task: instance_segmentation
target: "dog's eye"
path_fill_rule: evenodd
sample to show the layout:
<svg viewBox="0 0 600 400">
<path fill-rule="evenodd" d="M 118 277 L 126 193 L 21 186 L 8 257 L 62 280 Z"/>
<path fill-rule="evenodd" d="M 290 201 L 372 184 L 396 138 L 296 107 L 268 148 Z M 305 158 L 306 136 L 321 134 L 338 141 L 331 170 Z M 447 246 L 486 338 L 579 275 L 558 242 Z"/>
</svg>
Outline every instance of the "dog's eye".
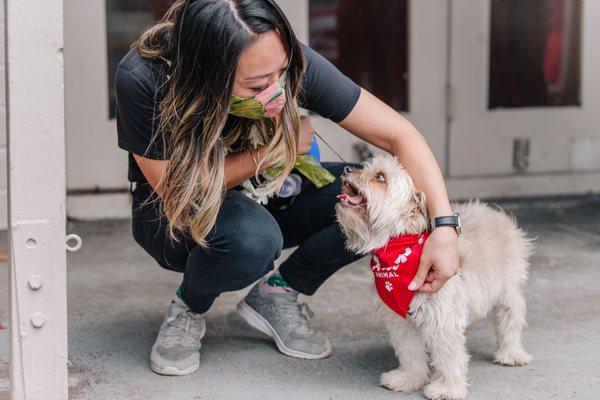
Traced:
<svg viewBox="0 0 600 400">
<path fill-rule="evenodd" d="M 385 181 L 385 177 L 384 173 L 380 172 L 376 174 L 375 178 L 377 181 L 381 181 L 383 182 Z"/>
</svg>

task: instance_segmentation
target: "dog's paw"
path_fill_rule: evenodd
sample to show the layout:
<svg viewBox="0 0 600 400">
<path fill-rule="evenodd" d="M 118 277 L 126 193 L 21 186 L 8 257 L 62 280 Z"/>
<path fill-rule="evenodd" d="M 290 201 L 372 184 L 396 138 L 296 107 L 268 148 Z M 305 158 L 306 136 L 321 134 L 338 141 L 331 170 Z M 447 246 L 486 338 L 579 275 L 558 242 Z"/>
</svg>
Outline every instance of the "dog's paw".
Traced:
<svg viewBox="0 0 600 400">
<path fill-rule="evenodd" d="M 423 391 L 424 396 L 429 399 L 434 400 L 462 400 L 466 398 L 467 392 L 466 385 L 462 386 L 454 385 L 455 386 L 448 385 L 441 379 L 437 379 L 426 385 Z"/>
<path fill-rule="evenodd" d="M 427 381 L 427 376 L 398 369 L 396 369 L 382 374 L 380 378 L 380 385 L 392 390 L 400 392 L 412 392 L 421 389 Z"/>
<path fill-rule="evenodd" d="M 510 366 L 520 366 L 528 364 L 532 359 L 531 355 L 525 351 L 520 349 L 515 351 L 501 351 L 497 352 L 495 358 L 494 362 L 500 364 Z"/>
</svg>

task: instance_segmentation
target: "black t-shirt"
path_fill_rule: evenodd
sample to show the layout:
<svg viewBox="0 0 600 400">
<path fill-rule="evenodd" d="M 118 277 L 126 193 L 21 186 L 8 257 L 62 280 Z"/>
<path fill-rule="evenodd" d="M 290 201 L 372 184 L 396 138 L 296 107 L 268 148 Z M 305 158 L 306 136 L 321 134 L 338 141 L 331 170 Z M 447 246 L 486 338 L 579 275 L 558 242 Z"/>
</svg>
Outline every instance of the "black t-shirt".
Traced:
<svg viewBox="0 0 600 400">
<path fill-rule="evenodd" d="M 117 105 L 116 111 L 118 146 L 129 152 L 128 181 L 147 182 L 131 153 L 153 159 L 169 159 L 162 146 L 162 135 L 158 134 L 154 140 L 150 143 L 158 124 L 158 115 L 159 105 L 166 92 L 166 78 L 161 59 L 143 59 L 135 48 L 130 50 L 118 64 L 115 79 Z M 303 77 L 300 94 L 298 98 L 299 106 L 314 112 L 335 122 L 342 121 L 350 112 L 356 103 L 360 94 L 360 87 L 321 55 L 301 42 L 301 47 L 307 63 L 306 73 Z"/>
</svg>

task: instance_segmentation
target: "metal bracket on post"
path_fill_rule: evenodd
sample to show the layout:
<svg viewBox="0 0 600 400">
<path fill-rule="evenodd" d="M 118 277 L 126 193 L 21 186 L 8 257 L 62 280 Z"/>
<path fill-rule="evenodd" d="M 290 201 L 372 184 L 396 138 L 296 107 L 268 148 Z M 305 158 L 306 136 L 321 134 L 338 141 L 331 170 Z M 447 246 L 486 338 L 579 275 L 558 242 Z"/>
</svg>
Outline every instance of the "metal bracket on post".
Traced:
<svg viewBox="0 0 600 400">
<path fill-rule="evenodd" d="M 13 322 L 11 333 L 13 340 L 13 362 L 17 365 L 12 365 L 14 379 L 10 382 L 14 396 L 30 399 L 42 399 L 46 390 L 61 381 L 55 376 L 67 364 L 66 344 L 61 342 L 62 335 L 55 335 L 56 330 L 67 330 L 63 312 L 57 309 L 56 304 L 48 301 L 50 292 L 54 298 L 59 295 L 66 303 L 66 294 L 62 288 L 66 287 L 65 274 L 57 274 L 56 266 L 52 261 L 60 252 L 64 255 L 64 249 L 69 252 L 75 252 L 81 248 L 82 240 L 77 234 L 70 234 L 65 237 L 64 248 L 52 240 L 57 236 L 51 234 L 52 224 L 47 219 L 12 222 L 10 236 L 11 264 L 20 266 L 11 270 L 14 290 L 12 295 L 14 299 L 12 308 Z M 44 369 L 48 365 L 55 365 L 50 370 Z M 69 240 L 75 240 L 75 245 L 69 245 Z M 60 385 L 55 391 L 61 392 Z M 64 348 L 65 352 L 57 351 Z"/>
<path fill-rule="evenodd" d="M 11 223 L 10 247 L 11 264 L 19 268 L 11 268 L 13 294 L 11 334 L 13 341 L 13 354 L 12 361 L 17 365 L 11 365 L 13 376 L 11 383 L 12 395 L 21 394 L 28 399 L 42 399 L 46 390 L 62 391 L 61 387 L 51 388 L 57 385 L 61 385 L 59 377 L 67 362 L 66 343 L 63 342 L 65 335 L 56 334 L 66 330 L 66 315 L 57 307 L 57 303 L 66 301 L 66 276 L 55 262 L 59 256 L 66 257 L 64 248 L 55 240 L 56 236 L 53 231 L 56 227 L 48 220 L 24 220 Z M 77 235 L 79 248 L 81 240 Z"/>
</svg>

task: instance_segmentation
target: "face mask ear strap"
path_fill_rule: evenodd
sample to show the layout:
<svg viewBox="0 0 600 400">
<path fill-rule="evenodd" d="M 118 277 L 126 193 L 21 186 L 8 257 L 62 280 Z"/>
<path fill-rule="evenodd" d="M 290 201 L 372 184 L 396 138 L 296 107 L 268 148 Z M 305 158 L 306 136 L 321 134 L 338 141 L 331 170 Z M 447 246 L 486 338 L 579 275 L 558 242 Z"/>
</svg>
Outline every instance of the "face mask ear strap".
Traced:
<svg viewBox="0 0 600 400">
<path fill-rule="evenodd" d="M 282 88 L 285 88 L 285 83 L 287 78 L 287 74 L 288 72 L 289 66 L 288 66 L 281 75 L 279 79 L 279 83 Z"/>
<path fill-rule="evenodd" d="M 289 45 L 289 46 L 291 53 L 289 59 L 288 65 L 286 67 L 284 71 L 281 75 L 279 81 L 281 87 L 284 88 L 285 88 L 285 83 L 287 79 L 287 75 L 290 67 L 291 65 L 292 59 L 294 54 L 291 45 Z"/>
</svg>

